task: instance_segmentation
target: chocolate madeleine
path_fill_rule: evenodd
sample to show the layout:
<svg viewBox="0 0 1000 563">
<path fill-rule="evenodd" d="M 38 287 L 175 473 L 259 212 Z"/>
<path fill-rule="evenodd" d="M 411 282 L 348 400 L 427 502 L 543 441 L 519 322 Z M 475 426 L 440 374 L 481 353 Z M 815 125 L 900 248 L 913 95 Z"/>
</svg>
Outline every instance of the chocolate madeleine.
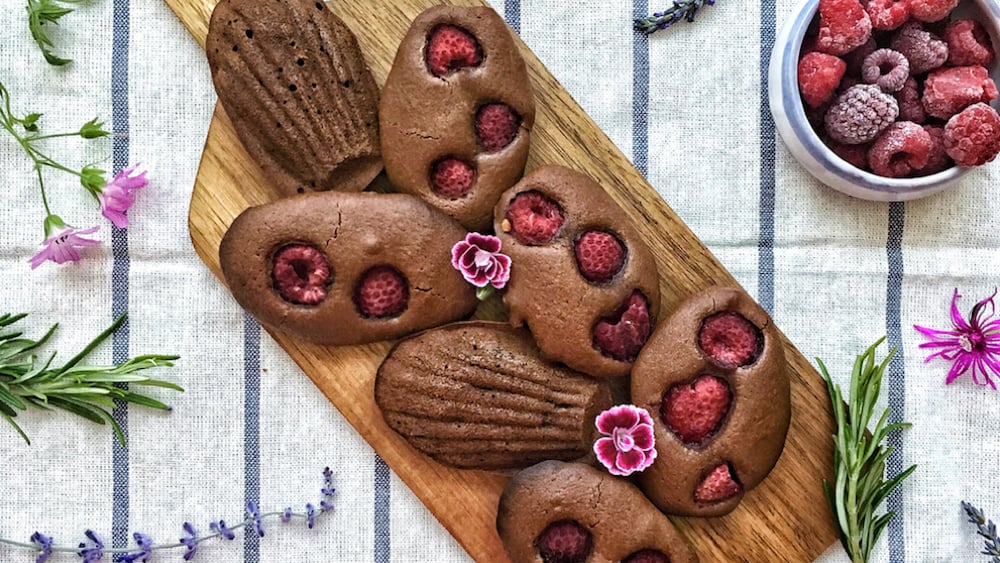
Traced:
<svg viewBox="0 0 1000 563">
<path fill-rule="evenodd" d="M 484 322 L 457 323 L 426 331 L 399 342 L 380 366 L 375 381 L 375 398 L 387 423 L 414 447 L 442 464 L 463 468 L 490 470 L 519 469 L 547 459 L 575 460 L 589 454 L 595 434 L 594 418 L 611 405 L 611 396 L 607 386 L 566 368 L 542 360 L 529 332 L 502 323 Z"/>
<path fill-rule="evenodd" d="M 559 166 L 546 166 L 535 170 L 502 195 L 494 210 L 494 225 L 504 250 L 512 259 L 511 277 L 504 297 L 512 325 L 528 325 L 544 356 L 596 377 L 620 377 L 628 374 L 636 357 L 652 331 L 659 309 L 658 274 L 653 256 L 625 214 L 600 186 L 583 174 Z"/>
<path fill-rule="evenodd" d="M 635 486 L 626 481 L 584 464 L 546 461 L 517 473 L 507 485 L 500 499 L 497 520 L 498 532 L 512 563 L 536 563 L 540 561 L 565 561 L 595 563 L 623 563 L 644 562 L 695 563 L 698 559 L 669 520 L 651 504 Z"/>
<path fill-rule="evenodd" d="M 310 0 L 223 0 L 214 8 L 208 32 L 206 48 L 217 94 L 242 143 L 281 195 L 323 190 L 362 191 L 382 169 L 378 124 L 378 88 L 350 29 L 321 2 Z"/>
<path fill-rule="evenodd" d="M 474 289 L 450 263 L 451 246 L 467 234 L 458 223 L 416 198 L 401 194 L 324 192 L 307 194 L 248 209 L 236 218 L 221 241 L 219 253 L 224 278 L 237 301 L 262 324 L 316 343 L 343 345 L 391 339 L 467 317 L 478 305 Z"/>
<path fill-rule="evenodd" d="M 472 230 L 483 230 L 490 224 L 491 212 L 500 194 L 514 184 L 524 172 L 535 114 L 533 95 L 525 64 L 506 23 L 491 9 L 483 7 L 434 6 L 416 17 L 398 50 L 384 88 L 380 108 L 382 147 L 387 175 L 397 190 L 421 197 Z"/>
<path fill-rule="evenodd" d="M 782 341 L 768 314 L 743 291 L 735 288 L 714 288 L 687 299 L 656 330 L 633 367 L 631 379 L 632 402 L 654 414 L 654 433 L 659 457 L 637 480 L 649 499 L 666 513 L 688 516 L 719 516 L 731 512 L 741 501 L 745 493 L 758 485 L 771 471 L 782 452 L 790 420 L 790 386 Z"/>
</svg>

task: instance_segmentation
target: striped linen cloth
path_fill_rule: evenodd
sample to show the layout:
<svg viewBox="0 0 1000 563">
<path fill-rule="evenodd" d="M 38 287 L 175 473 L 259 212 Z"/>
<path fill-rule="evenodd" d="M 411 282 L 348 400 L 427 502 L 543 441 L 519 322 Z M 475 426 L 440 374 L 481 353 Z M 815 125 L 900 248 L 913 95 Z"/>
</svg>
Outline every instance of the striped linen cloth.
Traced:
<svg viewBox="0 0 1000 563">
<path fill-rule="evenodd" d="M 271 510 L 318 500 L 322 467 L 334 467 L 338 509 L 315 528 L 271 523 L 266 537 L 203 544 L 197 560 L 231 562 L 465 561 L 464 551 L 256 323 L 249 319 L 193 253 L 187 229 L 188 202 L 215 98 L 205 57 L 164 3 L 158 1 L 98 0 L 83 4 L 53 33 L 61 53 L 76 60 L 69 68 L 47 68 L 28 34 L 21 0 L 0 0 L 3 20 L 0 78 L 12 93 L 17 112 L 42 111 L 45 130 L 71 130 L 97 114 L 114 127 L 114 143 L 52 142 L 52 151 L 75 163 L 102 161 L 116 171 L 135 161 L 150 169 L 151 186 L 140 193 L 127 232 L 102 221 L 99 236 L 107 244 L 76 266 L 27 268 L 42 236 L 40 203 L 31 166 L 8 137 L 0 141 L 3 187 L 0 228 L 4 311 L 32 313 L 25 327 L 37 335 L 57 320 L 63 326 L 51 342 L 68 357 L 124 310 L 131 314 L 125 330 L 93 357 L 106 362 L 144 353 L 178 353 L 179 367 L 159 373 L 188 389 L 180 395 L 161 393 L 175 408 L 171 414 L 121 408 L 115 415 L 128 432 L 128 445 L 119 447 L 108 430 L 63 414 L 25 414 L 18 419 L 35 441 L 28 448 L 12 430 L 0 426 L 0 535 L 25 541 L 37 529 L 73 546 L 93 527 L 113 546 L 125 546 L 137 530 L 169 543 L 180 537 L 185 520 L 204 530 L 212 519 L 240 520 L 247 500 Z M 893 418 L 913 421 L 914 428 L 894 440 L 891 472 L 917 462 L 921 468 L 887 504 L 899 513 L 879 547 L 876 561 L 979 561 L 980 542 L 960 511 L 959 500 L 969 500 L 1000 518 L 997 396 L 964 380 L 946 389 L 943 363 L 923 364 L 913 323 L 946 328 L 951 291 L 961 288 L 965 310 L 997 285 L 1000 209 L 995 202 L 1000 164 L 977 171 L 952 192 L 914 203 L 885 205 L 852 200 L 814 182 L 776 139 L 766 102 L 766 66 L 776 31 L 794 0 L 722 1 L 703 10 L 696 25 L 683 24 L 647 39 L 631 33 L 631 19 L 665 8 L 669 0 L 493 0 L 495 6 L 691 228 L 764 306 L 807 357 L 822 357 L 844 383 L 854 355 L 883 333 L 900 349 L 884 394 Z M 84 227 L 96 222 L 95 204 L 70 176 L 47 175 L 54 209 L 70 223 Z M 33 561 L 27 552 L 0 547 L 0 562 Z M 834 548 L 822 560 L 847 560 Z"/>
</svg>

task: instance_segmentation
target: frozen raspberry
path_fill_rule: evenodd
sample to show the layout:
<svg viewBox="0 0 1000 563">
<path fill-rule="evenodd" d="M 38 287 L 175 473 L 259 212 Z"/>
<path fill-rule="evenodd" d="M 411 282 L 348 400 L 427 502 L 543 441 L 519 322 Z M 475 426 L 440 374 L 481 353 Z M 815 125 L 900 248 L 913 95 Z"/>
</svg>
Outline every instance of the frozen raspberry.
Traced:
<svg viewBox="0 0 1000 563">
<path fill-rule="evenodd" d="M 517 195 L 511 203 L 506 213 L 502 228 L 504 232 L 508 232 L 521 243 L 527 245 L 541 245 L 550 242 L 558 233 L 565 221 L 562 209 L 557 202 L 537 191 L 531 190 Z"/>
<path fill-rule="evenodd" d="M 869 151 L 869 164 L 873 173 L 884 177 L 893 178 L 905 177 L 926 166 L 932 146 L 932 141 L 929 135 L 920 125 L 910 122 L 897 122 L 888 127 L 872 145 Z"/>
<path fill-rule="evenodd" d="M 690 444 L 699 444 L 716 432 L 729 410 L 732 398 L 730 389 L 726 382 L 720 378 L 709 375 L 701 375 L 691 383 L 674 386 L 665 393 L 661 406 L 661 417 L 665 424 L 684 442 Z"/>
<path fill-rule="evenodd" d="M 890 48 L 903 54 L 909 62 L 911 75 L 916 76 L 940 67 L 948 60 L 948 44 L 923 28 L 919 22 L 909 22 L 900 28 L 890 41 Z"/>
<path fill-rule="evenodd" d="M 879 48 L 874 38 L 870 38 L 867 42 L 850 52 L 846 54 L 842 57 L 846 64 L 846 76 L 860 76 L 862 71 L 862 66 L 865 58 Z"/>
<path fill-rule="evenodd" d="M 477 136 L 481 145 L 485 151 L 491 153 L 498 152 L 513 142 L 520 126 L 521 118 L 509 105 L 501 103 L 493 103 L 482 106 L 477 112 L 475 125 Z"/>
<path fill-rule="evenodd" d="M 311 246 L 298 244 L 285 246 L 277 251 L 273 259 L 272 274 L 273 285 L 283 299 L 291 303 L 305 305 L 317 305 L 325 299 L 332 281 L 330 266 L 325 256 L 318 250 Z"/>
<path fill-rule="evenodd" d="M 927 114 L 940 119 L 948 119 L 966 107 L 978 102 L 989 102 L 998 96 L 998 92 L 995 84 L 984 67 L 978 66 L 965 66 L 940 69 L 931 73 L 924 82 L 924 92 L 922 101 Z"/>
<path fill-rule="evenodd" d="M 615 235 L 602 231 L 587 231 L 575 242 L 575 255 L 578 267 L 584 278 L 595 283 L 604 283 L 612 279 L 623 266 L 625 257 L 625 248 Z"/>
<path fill-rule="evenodd" d="M 806 54 L 799 62 L 798 69 L 798 80 L 803 99 L 811 107 L 819 107 L 833 98 L 846 69 L 846 64 L 839 57 L 818 52 Z"/>
<path fill-rule="evenodd" d="M 650 336 L 652 326 L 650 320 L 649 305 L 642 293 L 636 290 L 622 306 L 610 316 L 600 320 L 593 329 L 593 342 L 595 346 L 604 355 L 623 362 L 630 362 L 634 360 Z"/>
<path fill-rule="evenodd" d="M 991 39 L 982 25 L 977 20 L 965 19 L 950 22 L 943 33 L 943 40 L 948 44 L 949 50 L 948 65 L 953 66 L 963 66 L 974 65 L 989 66 L 995 58 L 995 53 Z"/>
<path fill-rule="evenodd" d="M 733 474 L 732 468 L 726 462 L 714 468 L 697 487 L 694 494 L 695 501 L 701 503 L 710 503 L 723 501 L 736 495 L 740 492 L 742 488 Z"/>
<path fill-rule="evenodd" d="M 925 123 L 927 119 L 926 113 L 924 109 L 918 83 L 915 78 L 909 77 L 902 89 L 895 94 L 899 110 L 899 114 L 898 119 L 902 121 L 909 121 L 920 124 Z"/>
<path fill-rule="evenodd" d="M 396 317 L 403 313 L 408 304 L 409 291 L 407 281 L 398 271 L 391 267 L 383 265 L 374 267 L 366 271 L 362 276 L 355 291 L 354 300 L 358 311 L 363 317 L 373 319 L 382 319 Z"/>
<path fill-rule="evenodd" d="M 925 22 L 936 22 L 942 20 L 948 16 L 955 8 L 959 4 L 960 0 L 911 0 L 911 8 L 912 16 L 916 19 Z"/>
<path fill-rule="evenodd" d="M 870 144 L 860 144 L 850 145 L 839 143 L 824 135 L 823 140 L 824 144 L 834 152 L 837 156 L 853 166 L 861 170 L 868 170 L 868 164 L 867 155 Z"/>
<path fill-rule="evenodd" d="M 453 25 L 440 25 L 431 32 L 426 53 L 426 62 L 432 73 L 436 76 L 443 76 L 461 68 L 478 66 L 483 60 L 482 50 L 476 38 L 466 31 Z"/>
<path fill-rule="evenodd" d="M 929 152 L 927 163 L 924 167 L 914 171 L 914 176 L 925 176 L 938 173 L 952 167 L 954 163 L 948 155 L 945 149 L 944 142 L 944 129 L 938 126 L 924 125 L 923 129 L 927 132 L 931 139 L 931 148 Z"/>
<path fill-rule="evenodd" d="M 575 520 L 561 520 L 549 524 L 535 540 L 534 545 L 544 563 L 582 563 L 587 560 L 593 548 L 593 539 L 591 533 Z"/>
<path fill-rule="evenodd" d="M 431 172 L 431 186 L 434 192 L 443 197 L 451 199 L 457 199 L 466 195 L 471 189 L 476 179 L 476 171 L 470 164 L 454 158 L 448 158 L 435 163 Z"/>
<path fill-rule="evenodd" d="M 867 12 L 857 0 L 820 0 L 819 4 L 820 20 L 820 26 L 816 44 L 819 51 L 832 55 L 843 55 L 864 44 L 871 36 L 872 23 Z"/>
<path fill-rule="evenodd" d="M 981 165 L 994 160 L 1000 151 L 1000 115 L 991 107 L 983 103 L 977 103 L 951 118 L 945 126 L 944 145 L 948 155 L 960 166 L 968 167 Z"/>
<path fill-rule="evenodd" d="M 873 28 L 879 30 L 893 30 L 901 26 L 910 18 L 911 12 L 910 0 L 869 0 L 866 9 L 871 19 Z"/>
<path fill-rule="evenodd" d="M 880 132 L 893 123 L 898 115 L 898 106 L 895 99 L 891 95 L 883 93 L 876 85 L 857 85 L 852 87 L 838 97 L 830 108 L 825 118 L 826 131 L 834 141 L 846 144 L 862 144 L 874 140 Z"/>
<path fill-rule="evenodd" d="M 863 64 L 862 77 L 865 82 L 876 85 L 885 92 L 896 92 L 903 88 L 909 75 L 909 62 L 901 53 L 888 49 L 879 49 L 867 57 Z"/>
<path fill-rule="evenodd" d="M 712 315 L 704 320 L 698 334 L 698 344 L 702 351 L 714 362 L 724 367 L 732 368 L 749 365 L 756 361 L 763 343 L 763 336 L 760 330 L 752 323 L 737 312 L 725 311 Z"/>
<path fill-rule="evenodd" d="M 632 554 L 622 560 L 622 563 L 670 563 L 669 557 L 660 551 L 652 549 L 645 549 Z"/>
</svg>

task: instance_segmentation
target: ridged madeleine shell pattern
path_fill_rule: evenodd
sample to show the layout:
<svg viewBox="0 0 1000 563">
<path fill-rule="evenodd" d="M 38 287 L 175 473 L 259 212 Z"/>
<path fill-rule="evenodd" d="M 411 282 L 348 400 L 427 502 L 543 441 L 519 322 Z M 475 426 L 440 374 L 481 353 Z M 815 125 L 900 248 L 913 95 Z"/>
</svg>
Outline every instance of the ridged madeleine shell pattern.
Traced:
<svg viewBox="0 0 1000 563">
<path fill-rule="evenodd" d="M 362 191 L 382 169 L 378 122 L 378 88 L 350 29 L 321 2 L 310 0 L 222 0 L 212 13 L 206 47 L 216 92 L 243 145 L 282 195 L 325 190 Z"/>
<path fill-rule="evenodd" d="M 375 398 L 387 423 L 414 447 L 442 464 L 463 468 L 502 470 L 523 468 L 546 459 L 570 460 L 583 457 L 590 453 L 596 429 L 594 423 L 596 415 L 611 406 L 611 394 L 606 386 L 574 371 L 543 361 L 528 331 L 496 322 L 464 322 L 426 331 L 398 343 L 379 368 L 375 385 Z"/>
</svg>

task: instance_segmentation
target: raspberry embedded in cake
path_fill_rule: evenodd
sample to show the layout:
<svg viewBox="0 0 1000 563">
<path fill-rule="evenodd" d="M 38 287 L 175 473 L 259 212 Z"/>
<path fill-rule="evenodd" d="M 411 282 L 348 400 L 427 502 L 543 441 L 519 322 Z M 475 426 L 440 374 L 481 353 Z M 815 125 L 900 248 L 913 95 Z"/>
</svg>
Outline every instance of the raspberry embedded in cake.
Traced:
<svg viewBox="0 0 1000 563">
<path fill-rule="evenodd" d="M 652 328 L 650 317 L 648 301 L 640 291 L 636 290 L 620 308 L 611 315 L 598 321 L 593 330 L 593 344 L 603 355 L 622 362 L 633 362 L 650 336 Z"/>
<path fill-rule="evenodd" d="M 274 254 L 272 269 L 272 279 L 275 288 L 284 300 L 294 304 L 305 305 L 317 305 L 325 299 L 332 281 L 331 268 L 325 256 L 317 249 L 308 245 L 294 244 L 284 246 Z"/>
<path fill-rule="evenodd" d="M 710 316 L 704 320 L 698 334 L 698 345 L 705 355 L 713 362 L 723 367 L 732 368 L 747 366 L 755 362 L 763 346 L 763 336 L 759 328 L 737 312 L 725 311 Z"/>
<path fill-rule="evenodd" d="M 459 27 L 447 24 L 435 27 L 431 32 L 426 49 L 426 62 L 432 74 L 441 77 L 460 69 L 479 66 L 483 60 L 483 54 L 482 49 L 475 37 L 467 31 Z"/>
<path fill-rule="evenodd" d="M 492 103 L 481 106 L 476 114 L 475 121 L 476 135 L 483 150 L 488 153 L 495 153 L 502 150 L 513 142 L 517 135 L 521 122 L 521 116 L 510 106 L 504 103 Z"/>
<path fill-rule="evenodd" d="M 549 243 L 558 233 L 565 221 L 563 210 L 557 202 L 538 191 L 533 190 L 517 194 L 508 208 L 502 228 L 505 232 L 509 232 L 518 242 L 527 245 L 540 245 Z"/>
<path fill-rule="evenodd" d="M 622 269 L 625 259 L 625 248 L 621 241 L 613 234 L 608 231 L 587 231 L 576 241 L 574 248 L 577 265 L 584 278 L 593 283 L 605 283 L 609 281 Z"/>
<path fill-rule="evenodd" d="M 735 475 L 733 468 L 727 463 L 723 463 L 712 469 L 697 487 L 694 493 L 695 500 L 699 503 L 712 503 L 721 502 L 735 496 L 741 492 L 742 488 Z"/>
<path fill-rule="evenodd" d="M 732 400 L 732 393 L 730 387 L 722 378 L 706 374 L 700 376 L 689 384 L 676 385 L 665 392 L 661 406 L 661 419 L 666 425 L 680 440 L 689 445 L 699 445 L 716 434 L 729 411 Z"/>
<path fill-rule="evenodd" d="M 446 158 L 437 162 L 432 166 L 431 175 L 431 186 L 433 191 L 442 197 L 450 199 L 458 199 L 467 195 L 472 188 L 476 180 L 476 170 L 471 164 L 455 158 Z"/>
<path fill-rule="evenodd" d="M 590 532 L 575 520 L 561 520 L 549 524 L 541 533 L 535 541 L 535 545 L 543 562 L 548 563 L 582 563 L 586 561 L 593 548 L 593 538 Z"/>
<path fill-rule="evenodd" d="M 370 319 L 384 319 L 397 317 L 403 313 L 408 305 L 409 295 L 408 283 L 405 277 L 393 267 L 381 264 L 370 269 L 362 275 L 356 289 L 354 298 L 357 309 L 361 316 Z"/>
<path fill-rule="evenodd" d="M 644 549 L 630 555 L 621 561 L 624 563 L 670 563 L 670 560 L 668 556 L 660 551 L 655 549 Z"/>
</svg>

